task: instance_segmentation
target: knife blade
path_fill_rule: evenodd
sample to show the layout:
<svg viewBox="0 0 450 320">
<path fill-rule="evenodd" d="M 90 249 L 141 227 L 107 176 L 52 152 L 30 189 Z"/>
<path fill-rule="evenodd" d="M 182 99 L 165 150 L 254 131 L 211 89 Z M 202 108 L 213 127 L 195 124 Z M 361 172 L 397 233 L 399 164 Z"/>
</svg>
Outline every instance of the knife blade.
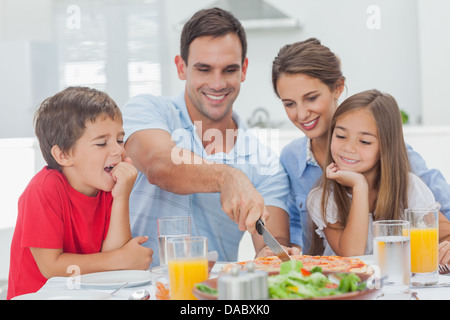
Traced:
<svg viewBox="0 0 450 320">
<path fill-rule="evenodd" d="M 268 230 L 266 228 L 263 221 L 260 218 L 256 223 L 256 228 L 258 233 L 263 236 L 264 241 L 267 246 L 283 261 L 288 261 L 292 259 L 290 257 L 284 249 Z"/>
</svg>

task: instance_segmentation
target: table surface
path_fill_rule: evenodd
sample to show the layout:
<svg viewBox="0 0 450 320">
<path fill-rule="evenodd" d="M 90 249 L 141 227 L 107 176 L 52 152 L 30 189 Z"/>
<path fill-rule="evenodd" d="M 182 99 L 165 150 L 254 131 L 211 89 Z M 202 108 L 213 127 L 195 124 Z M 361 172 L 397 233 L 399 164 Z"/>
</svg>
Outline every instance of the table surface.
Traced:
<svg viewBox="0 0 450 320">
<path fill-rule="evenodd" d="M 63 298 L 69 299 L 71 297 L 75 296 L 75 300 L 81 296 L 86 299 L 92 298 L 95 299 L 96 295 L 103 299 L 124 300 L 128 300 L 133 293 L 138 290 L 147 290 L 150 294 L 150 299 L 155 301 L 155 286 L 150 282 L 134 286 L 127 286 L 112 295 L 110 293 L 115 290 L 110 288 L 104 289 L 102 287 L 78 288 L 74 289 L 70 287 L 69 277 L 55 277 L 48 280 L 44 286 L 35 294 L 29 295 L 30 299 L 57 299 L 59 294 Z M 378 299 L 386 299 L 390 300 L 403 299 L 414 299 L 415 297 L 421 300 L 450 300 L 450 274 L 446 275 L 439 275 L 439 283 L 448 284 L 448 286 L 442 287 L 435 287 L 419 288 L 411 287 L 411 292 L 415 293 L 412 298 L 410 295 L 388 295 L 386 294 L 382 297 L 378 297 Z M 361 259 L 370 265 L 374 256 L 362 256 Z M 216 277 L 218 272 L 213 272 Z"/>
</svg>

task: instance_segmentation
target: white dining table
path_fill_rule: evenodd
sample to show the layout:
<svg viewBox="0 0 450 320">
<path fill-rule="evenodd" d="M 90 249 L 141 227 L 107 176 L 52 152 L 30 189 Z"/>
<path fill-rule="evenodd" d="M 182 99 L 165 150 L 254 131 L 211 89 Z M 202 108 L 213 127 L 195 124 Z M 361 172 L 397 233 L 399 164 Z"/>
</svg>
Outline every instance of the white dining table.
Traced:
<svg viewBox="0 0 450 320">
<path fill-rule="evenodd" d="M 41 289 L 36 294 L 28 295 L 29 299 L 85 299 L 98 300 L 102 299 L 123 300 L 128 300 L 133 293 L 139 290 L 147 290 L 150 294 L 150 300 L 155 300 L 155 286 L 150 280 L 144 283 L 140 283 L 128 285 L 111 295 L 114 290 L 120 287 L 118 283 L 116 287 L 90 286 L 86 287 L 84 286 L 74 287 L 70 281 L 71 279 L 67 277 L 55 277 L 49 279 Z M 450 300 L 450 274 L 445 275 L 439 275 L 439 284 L 446 284 L 446 286 L 437 286 L 422 288 L 411 287 L 411 291 L 412 295 L 394 295 L 390 296 L 386 295 L 377 297 L 377 299 L 381 299 L 394 300 L 398 299 L 425 300 Z M 369 264 L 373 261 L 373 256 L 365 256 L 362 260 Z M 216 271 L 213 276 L 218 276 Z"/>
<path fill-rule="evenodd" d="M 114 290 L 110 289 L 71 289 L 67 288 L 67 278 L 61 277 L 56 277 L 48 280 L 46 284 L 39 290 L 41 297 L 45 298 L 46 296 L 52 299 L 57 299 L 59 297 L 51 294 L 53 292 L 61 294 L 60 299 L 70 299 L 77 296 L 82 297 L 84 294 L 84 298 L 79 299 L 89 299 L 89 297 L 95 297 L 92 292 L 99 293 L 98 297 L 101 299 L 103 294 L 104 299 L 123 300 L 128 300 L 132 294 L 138 290 L 147 290 L 150 294 L 150 300 L 155 300 L 155 286 L 151 283 L 144 285 L 129 287 L 124 288 L 112 295 L 108 296 Z M 449 287 L 411 288 L 411 292 L 416 292 L 416 297 L 420 300 L 450 300 L 450 276 L 444 275 L 439 275 L 439 283 L 448 283 Z M 402 299 L 405 297 L 397 296 L 386 296 L 387 300 Z M 79 294 L 75 295 L 73 290 L 79 290 Z M 413 295 L 410 299 L 414 300 L 416 299 Z"/>
</svg>

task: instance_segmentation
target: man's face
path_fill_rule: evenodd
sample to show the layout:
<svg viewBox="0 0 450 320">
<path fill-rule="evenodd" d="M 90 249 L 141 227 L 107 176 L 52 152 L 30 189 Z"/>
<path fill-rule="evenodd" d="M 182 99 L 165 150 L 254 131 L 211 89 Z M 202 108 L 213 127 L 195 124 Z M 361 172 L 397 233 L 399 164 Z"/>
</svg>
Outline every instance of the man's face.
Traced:
<svg viewBox="0 0 450 320">
<path fill-rule="evenodd" d="M 186 81 L 186 97 L 187 107 L 192 120 L 206 120 L 219 121 L 231 113 L 233 104 L 239 94 L 241 82 L 245 81 L 248 62 L 247 58 L 242 64 L 242 50 L 241 43 L 238 36 L 232 33 L 220 37 L 204 36 L 196 39 L 190 44 L 188 64 L 178 55 L 176 61 L 179 78 Z"/>
</svg>

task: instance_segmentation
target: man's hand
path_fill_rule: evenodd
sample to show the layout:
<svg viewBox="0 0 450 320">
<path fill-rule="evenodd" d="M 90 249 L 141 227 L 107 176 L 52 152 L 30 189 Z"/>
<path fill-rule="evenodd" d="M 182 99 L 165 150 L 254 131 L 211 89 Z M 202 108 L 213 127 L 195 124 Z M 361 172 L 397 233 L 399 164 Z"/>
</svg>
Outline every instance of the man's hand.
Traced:
<svg viewBox="0 0 450 320">
<path fill-rule="evenodd" d="M 243 231 L 247 230 L 253 235 L 256 231 L 256 221 L 260 218 L 265 222 L 269 217 L 262 195 L 258 192 L 244 173 L 237 169 L 230 167 L 224 173 L 222 181 L 220 184 L 222 210 L 234 221 L 238 224 L 240 230 Z"/>
</svg>

